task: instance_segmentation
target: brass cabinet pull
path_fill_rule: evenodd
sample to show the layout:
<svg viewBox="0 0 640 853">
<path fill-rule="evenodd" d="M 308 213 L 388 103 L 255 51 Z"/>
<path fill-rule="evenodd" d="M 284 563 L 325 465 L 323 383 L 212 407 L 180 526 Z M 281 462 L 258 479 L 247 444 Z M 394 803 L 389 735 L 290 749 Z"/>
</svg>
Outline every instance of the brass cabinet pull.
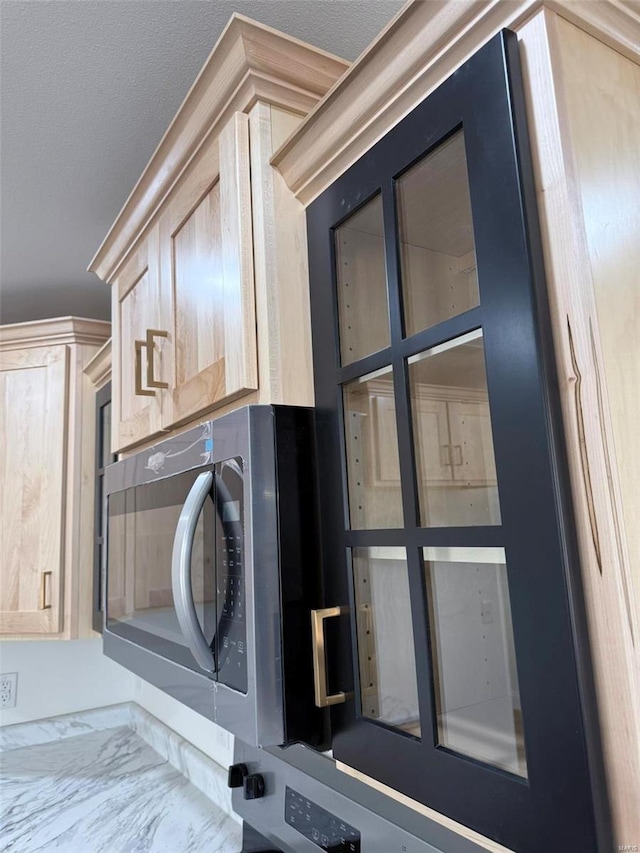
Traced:
<svg viewBox="0 0 640 853">
<path fill-rule="evenodd" d="M 315 705 L 320 708 L 346 702 L 346 696 L 344 692 L 328 695 L 327 690 L 327 676 L 324 631 L 324 620 L 328 618 L 338 616 L 347 611 L 345 607 L 336 606 L 330 608 L 311 610 L 312 641 L 313 651 L 314 679 Z"/>
<path fill-rule="evenodd" d="M 154 365 L 153 358 L 155 342 L 153 337 L 162 337 L 167 338 L 168 334 L 166 331 L 153 329 L 146 329 L 146 336 L 147 360 L 147 386 L 150 388 L 156 388 L 165 389 L 169 387 L 168 383 L 156 380 L 154 376 Z"/>
<path fill-rule="evenodd" d="M 147 346 L 147 342 L 142 340 L 135 340 L 135 395 L 140 396 L 155 396 L 155 392 L 150 390 L 143 389 L 142 384 L 142 348 Z"/>
<path fill-rule="evenodd" d="M 51 609 L 51 604 L 46 604 L 47 577 L 51 578 L 52 574 L 52 571 L 42 571 L 41 574 L 40 584 L 39 605 L 39 610 L 44 610 Z"/>
</svg>

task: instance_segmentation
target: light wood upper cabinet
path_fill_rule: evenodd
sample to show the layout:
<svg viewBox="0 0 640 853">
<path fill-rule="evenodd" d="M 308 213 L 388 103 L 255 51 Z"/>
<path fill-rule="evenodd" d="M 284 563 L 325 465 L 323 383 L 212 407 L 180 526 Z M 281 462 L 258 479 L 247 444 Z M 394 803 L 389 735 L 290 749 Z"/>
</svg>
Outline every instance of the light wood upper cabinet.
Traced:
<svg viewBox="0 0 640 853">
<path fill-rule="evenodd" d="M 89 268 L 113 287 L 113 452 L 131 452 L 138 445 L 234 407 L 251 403 L 314 404 L 305 219 L 303 208 L 269 163 L 274 152 L 349 65 L 344 61 L 249 20 L 233 16 Z"/>
<path fill-rule="evenodd" d="M 91 426 L 95 414 L 90 380 L 81 371 L 109 334 L 109 323 L 67 318 L 0 327 L 0 596 L 0 634 L 6 638 L 72 638 L 91 634 L 91 606 L 90 589 L 92 572 L 94 432 Z"/>
<path fill-rule="evenodd" d="M 416 432 L 428 437 L 420 446 L 416 461 L 421 477 L 432 486 L 485 487 L 497 483 L 488 402 L 474 389 L 467 389 L 423 386 L 417 388 L 417 395 L 412 399 Z M 397 454 L 388 450 L 395 447 L 397 424 L 394 398 L 388 390 L 377 392 L 374 385 L 374 405 L 371 425 L 374 469 L 371 476 L 375 485 L 400 487 L 400 473 Z"/>
<path fill-rule="evenodd" d="M 122 266 L 113 284 L 114 422 L 114 449 L 121 450 L 166 431 L 208 410 L 258 388 L 252 242 L 249 130 L 248 116 L 236 112 L 217 138 L 206 143 L 183 174 L 160 214 Z"/>
<path fill-rule="evenodd" d="M 65 345 L 0 353 L 0 396 L 3 414 L 1 458 L 2 472 L 0 483 L 0 520 L 3 558 L 0 567 L 0 632 L 5 633 L 54 633 L 60 631 L 63 571 L 63 519 L 58 510 L 63 491 L 65 464 L 66 403 L 68 395 L 68 351 Z"/>
<path fill-rule="evenodd" d="M 167 321 L 169 389 L 163 396 L 162 423 L 166 429 L 207 409 L 257 388 L 256 328 L 252 247 L 249 123 L 247 115 L 236 113 L 217 139 L 206 144 L 184 176 L 159 220 L 162 294 L 161 304 L 169 308 Z"/>
</svg>

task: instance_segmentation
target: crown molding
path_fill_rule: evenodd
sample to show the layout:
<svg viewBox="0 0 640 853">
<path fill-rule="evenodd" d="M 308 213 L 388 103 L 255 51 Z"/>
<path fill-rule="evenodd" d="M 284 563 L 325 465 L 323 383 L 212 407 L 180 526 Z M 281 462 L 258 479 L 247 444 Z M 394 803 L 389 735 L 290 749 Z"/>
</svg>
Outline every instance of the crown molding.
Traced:
<svg viewBox="0 0 640 853">
<path fill-rule="evenodd" d="M 349 67 L 348 62 L 236 13 L 224 30 L 108 234 L 87 269 L 110 283 L 127 251 L 152 218 L 186 167 L 207 139 L 218 132 L 235 111 L 248 112 L 258 99 L 262 99 L 281 107 L 305 114 L 320 100 Z"/>
<path fill-rule="evenodd" d="M 328 94 L 307 116 L 273 156 L 271 162 L 282 174 L 286 183 L 302 203 L 308 204 L 339 176 L 496 33 L 506 27 L 517 31 L 523 24 L 544 7 L 567 19 L 638 63 L 640 39 L 640 14 L 636 0 L 488 0 L 446 0 L 439 2 L 410 0 L 350 68 Z"/>
<path fill-rule="evenodd" d="M 111 334 L 111 323 L 87 318 L 69 317 L 41 320 L 0 326 L 0 351 L 19 349 L 37 346 L 49 346 L 61 344 L 83 344 L 97 346 L 102 346 Z"/>
<path fill-rule="evenodd" d="M 103 385 L 111 379 L 112 369 L 112 340 L 110 337 L 84 367 L 84 372 L 95 386 L 99 387 Z"/>
</svg>

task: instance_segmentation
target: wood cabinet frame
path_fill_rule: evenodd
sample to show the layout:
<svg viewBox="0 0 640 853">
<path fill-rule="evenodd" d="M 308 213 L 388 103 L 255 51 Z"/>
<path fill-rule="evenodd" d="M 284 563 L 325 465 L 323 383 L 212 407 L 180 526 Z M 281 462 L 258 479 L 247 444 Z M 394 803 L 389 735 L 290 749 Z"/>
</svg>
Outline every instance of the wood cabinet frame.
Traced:
<svg viewBox="0 0 640 853">
<path fill-rule="evenodd" d="M 113 450 L 128 453 L 163 434 L 183 429 L 209 413 L 218 416 L 243 403 L 282 403 L 312 406 L 313 400 L 304 210 L 269 163 L 273 152 L 348 67 L 346 61 L 236 14 L 225 29 L 89 268 L 113 288 L 114 415 Z M 182 311 L 176 285 L 176 236 L 202 203 L 206 208 L 208 192 L 216 195 L 223 235 L 220 241 L 222 291 L 217 307 L 225 352 L 218 351 L 209 338 L 201 345 L 188 334 L 198 319 L 191 303 Z M 138 279 L 135 275 L 152 277 L 158 305 L 149 305 L 148 318 L 136 332 L 137 351 L 131 342 L 122 350 L 126 323 L 120 319 L 121 305 Z M 154 385 L 141 385 L 138 398 L 124 402 L 132 387 L 136 353 L 153 360 Z M 190 348 L 190 368 L 184 382 L 175 368 L 183 337 Z M 188 254 L 192 234 L 184 232 L 183 254 Z M 207 302 L 202 325 L 215 312 Z"/>
</svg>

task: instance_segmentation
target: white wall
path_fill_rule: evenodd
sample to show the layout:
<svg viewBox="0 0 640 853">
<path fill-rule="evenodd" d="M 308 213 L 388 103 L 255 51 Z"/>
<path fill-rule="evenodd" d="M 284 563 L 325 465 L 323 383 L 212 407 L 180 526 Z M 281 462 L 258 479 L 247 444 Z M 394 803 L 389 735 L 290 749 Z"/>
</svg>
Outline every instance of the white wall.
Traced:
<svg viewBox="0 0 640 853">
<path fill-rule="evenodd" d="M 233 751 L 233 736 L 224 730 L 131 673 L 102 654 L 102 640 L 94 639 L 78 641 L 35 641 L 21 642 L 5 641 L 0 643 L 0 673 L 18 672 L 17 707 L 0 713 L 0 726 L 67 714 L 124 702 L 134 701 L 207 755 L 225 767 L 232 763 Z"/>
<path fill-rule="evenodd" d="M 215 761 L 225 767 L 232 763 L 233 755 L 233 736 L 226 731 L 146 682 L 139 678 L 135 678 L 134 701 Z"/>
<path fill-rule="evenodd" d="M 0 673 L 18 672 L 17 701 L 15 708 L 2 711 L 0 715 L 0 725 L 6 725 L 66 714 L 133 700 L 136 679 L 132 674 L 102 654 L 102 640 L 98 638 L 88 640 L 66 641 L 3 641 L 0 645 Z"/>
</svg>

